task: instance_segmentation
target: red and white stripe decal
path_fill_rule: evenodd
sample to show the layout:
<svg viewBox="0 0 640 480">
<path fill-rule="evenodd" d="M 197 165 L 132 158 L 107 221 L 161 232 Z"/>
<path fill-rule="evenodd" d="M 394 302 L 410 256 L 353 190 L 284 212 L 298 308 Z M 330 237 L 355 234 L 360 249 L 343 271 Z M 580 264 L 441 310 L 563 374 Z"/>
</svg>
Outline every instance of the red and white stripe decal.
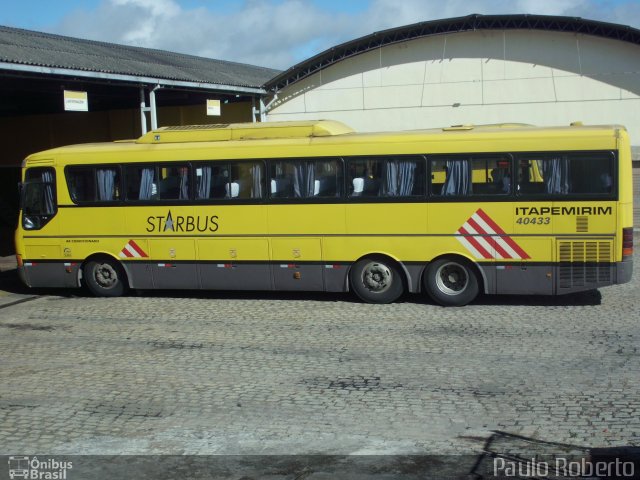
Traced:
<svg viewBox="0 0 640 480">
<path fill-rule="evenodd" d="M 137 244 L 134 240 L 130 240 L 124 247 L 121 251 L 119 255 L 122 258 L 139 258 L 148 257 L 147 253 L 142 250 Z"/>
<path fill-rule="evenodd" d="M 506 234 L 502 228 L 481 209 L 478 209 L 456 232 L 458 241 L 478 259 L 527 259 L 531 258 L 511 237 Z"/>
</svg>

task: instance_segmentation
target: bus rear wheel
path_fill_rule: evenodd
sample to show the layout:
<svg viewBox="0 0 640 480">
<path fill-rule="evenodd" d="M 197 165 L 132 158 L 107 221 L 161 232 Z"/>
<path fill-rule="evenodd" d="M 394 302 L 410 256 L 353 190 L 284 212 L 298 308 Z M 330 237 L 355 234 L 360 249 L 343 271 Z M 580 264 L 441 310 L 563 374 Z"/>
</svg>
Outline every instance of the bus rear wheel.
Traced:
<svg viewBox="0 0 640 480">
<path fill-rule="evenodd" d="M 397 299 L 403 294 L 404 290 L 402 275 L 397 266 L 392 262 L 385 259 L 363 258 L 355 263 L 352 267 L 350 273 L 350 283 L 353 290 L 360 299 L 368 303 L 375 303 L 382 304 L 391 303 Z"/>
<path fill-rule="evenodd" d="M 121 266 L 114 260 L 103 258 L 88 261 L 83 269 L 83 277 L 88 288 L 95 296 L 104 297 L 115 297 L 123 295 L 127 289 L 125 278 L 125 274 Z"/>
<path fill-rule="evenodd" d="M 423 280 L 425 289 L 431 298 L 437 303 L 444 306 L 462 306 L 467 304 L 474 300 L 479 292 L 479 285 L 477 277 L 470 265 L 465 261 L 454 258 L 449 258 L 445 257 L 429 263 Z"/>
</svg>

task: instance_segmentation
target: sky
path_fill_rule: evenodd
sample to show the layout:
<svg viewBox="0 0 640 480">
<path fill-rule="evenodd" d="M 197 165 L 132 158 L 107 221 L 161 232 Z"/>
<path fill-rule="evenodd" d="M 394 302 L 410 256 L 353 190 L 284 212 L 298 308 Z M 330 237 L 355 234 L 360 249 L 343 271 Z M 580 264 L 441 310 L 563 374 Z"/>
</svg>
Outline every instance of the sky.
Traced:
<svg viewBox="0 0 640 480">
<path fill-rule="evenodd" d="M 280 69 L 285 69 L 333 46 L 377 31 L 419 22 L 473 14 L 506 14 L 523 13 L 573 16 L 628 25 L 640 29 L 640 0 L 322 0 L 36 0 L 14 0 L 4 2 L 0 14 L 0 25 L 22 28 L 82 38 L 165 50 Z"/>
</svg>

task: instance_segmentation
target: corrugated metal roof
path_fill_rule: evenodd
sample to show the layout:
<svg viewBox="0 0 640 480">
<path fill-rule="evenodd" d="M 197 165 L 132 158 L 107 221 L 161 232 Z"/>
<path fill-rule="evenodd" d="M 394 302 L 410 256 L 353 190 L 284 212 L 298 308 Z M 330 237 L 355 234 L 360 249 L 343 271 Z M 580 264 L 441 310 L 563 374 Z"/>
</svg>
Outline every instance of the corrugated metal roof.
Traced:
<svg viewBox="0 0 640 480">
<path fill-rule="evenodd" d="M 429 36 L 479 30 L 512 30 L 523 29 L 578 33 L 618 40 L 640 45 L 640 30 L 628 26 L 573 17 L 524 14 L 494 15 L 471 14 L 467 16 L 422 22 L 373 33 L 330 48 L 284 71 L 268 81 L 264 86 L 269 90 L 276 91 L 301 80 L 338 62 L 357 55 L 392 44 Z"/>
<path fill-rule="evenodd" d="M 34 66 L 147 77 L 178 81 L 217 84 L 242 87 L 260 87 L 280 72 L 273 69 L 152 49 L 86 40 L 8 27 L 0 26 L 0 62 L 11 63 Z"/>
</svg>

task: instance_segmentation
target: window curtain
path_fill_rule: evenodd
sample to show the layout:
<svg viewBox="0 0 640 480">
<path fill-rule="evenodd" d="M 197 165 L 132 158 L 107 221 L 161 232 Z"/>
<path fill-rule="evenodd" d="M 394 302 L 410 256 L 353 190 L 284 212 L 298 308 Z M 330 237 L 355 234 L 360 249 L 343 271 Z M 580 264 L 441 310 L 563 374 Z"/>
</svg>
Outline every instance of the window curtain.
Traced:
<svg viewBox="0 0 640 480">
<path fill-rule="evenodd" d="M 116 171 L 113 169 L 97 169 L 96 176 L 97 174 L 98 200 L 101 201 L 111 201 L 115 200 L 115 183 Z"/>
<path fill-rule="evenodd" d="M 197 186 L 197 199 L 208 199 L 211 190 L 212 168 L 209 166 L 204 166 L 196 169 L 198 185 Z"/>
<path fill-rule="evenodd" d="M 569 171 L 569 159 L 566 157 L 557 157 L 549 160 L 541 161 L 543 178 L 545 186 L 545 193 L 552 194 L 566 194 L 570 192 Z"/>
<path fill-rule="evenodd" d="M 251 167 L 252 183 L 251 198 L 262 198 L 263 194 L 262 169 L 262 165 L 257 163 Z"/>
<path fill-rule="evenodd" d="M 398 160 L 389 160 L 386 162 L 385 177 L 381 187 L 381 194 L 385 196 L 410 196 L 413 190 L 414 185 L 416 164 L 414 161 Z"/>
<path fill-rule="evenodd" d="M 308 162 L 301 162 L 294 165 L 294 194 L 295 198 L 304 198 L 314 196 L 315 178 L 315 162 L 310 161 Z"/>
<path fill-rule="evenodd" d="M 153 167 L 151 168 L 142 168 L 141 173 L 140 187 L 138 199 L 141 200 L 150 200 L 152 197 L 154 184 L 153 186 L 154 176 L 155 172 Z"/>
<path fill-rule="evenodd" d="M 54 179 L 52 171 L 46 170 L 42 172 L 42 176 L 41 178 L 44 185 L 43 186 L 45 212 L 42 212 L 47 215 L 53 215 L 55 212 L 54 184 Z"/>
<path fill-rule="evenodd" d="M 472 175 L 471 160 L 456 160 L 454 161 L 446 161 L 446 177 L 445 182 L 442 188 L 442 195 L 470 195 L 472 192 Z"/>
<path fill-rule="evenodd" d="M 185 200 L 189 199 L 189 167 L 180 167 L 179 170 L 180 179 L 179 188 L 179 200 Z"/>
</svg>

